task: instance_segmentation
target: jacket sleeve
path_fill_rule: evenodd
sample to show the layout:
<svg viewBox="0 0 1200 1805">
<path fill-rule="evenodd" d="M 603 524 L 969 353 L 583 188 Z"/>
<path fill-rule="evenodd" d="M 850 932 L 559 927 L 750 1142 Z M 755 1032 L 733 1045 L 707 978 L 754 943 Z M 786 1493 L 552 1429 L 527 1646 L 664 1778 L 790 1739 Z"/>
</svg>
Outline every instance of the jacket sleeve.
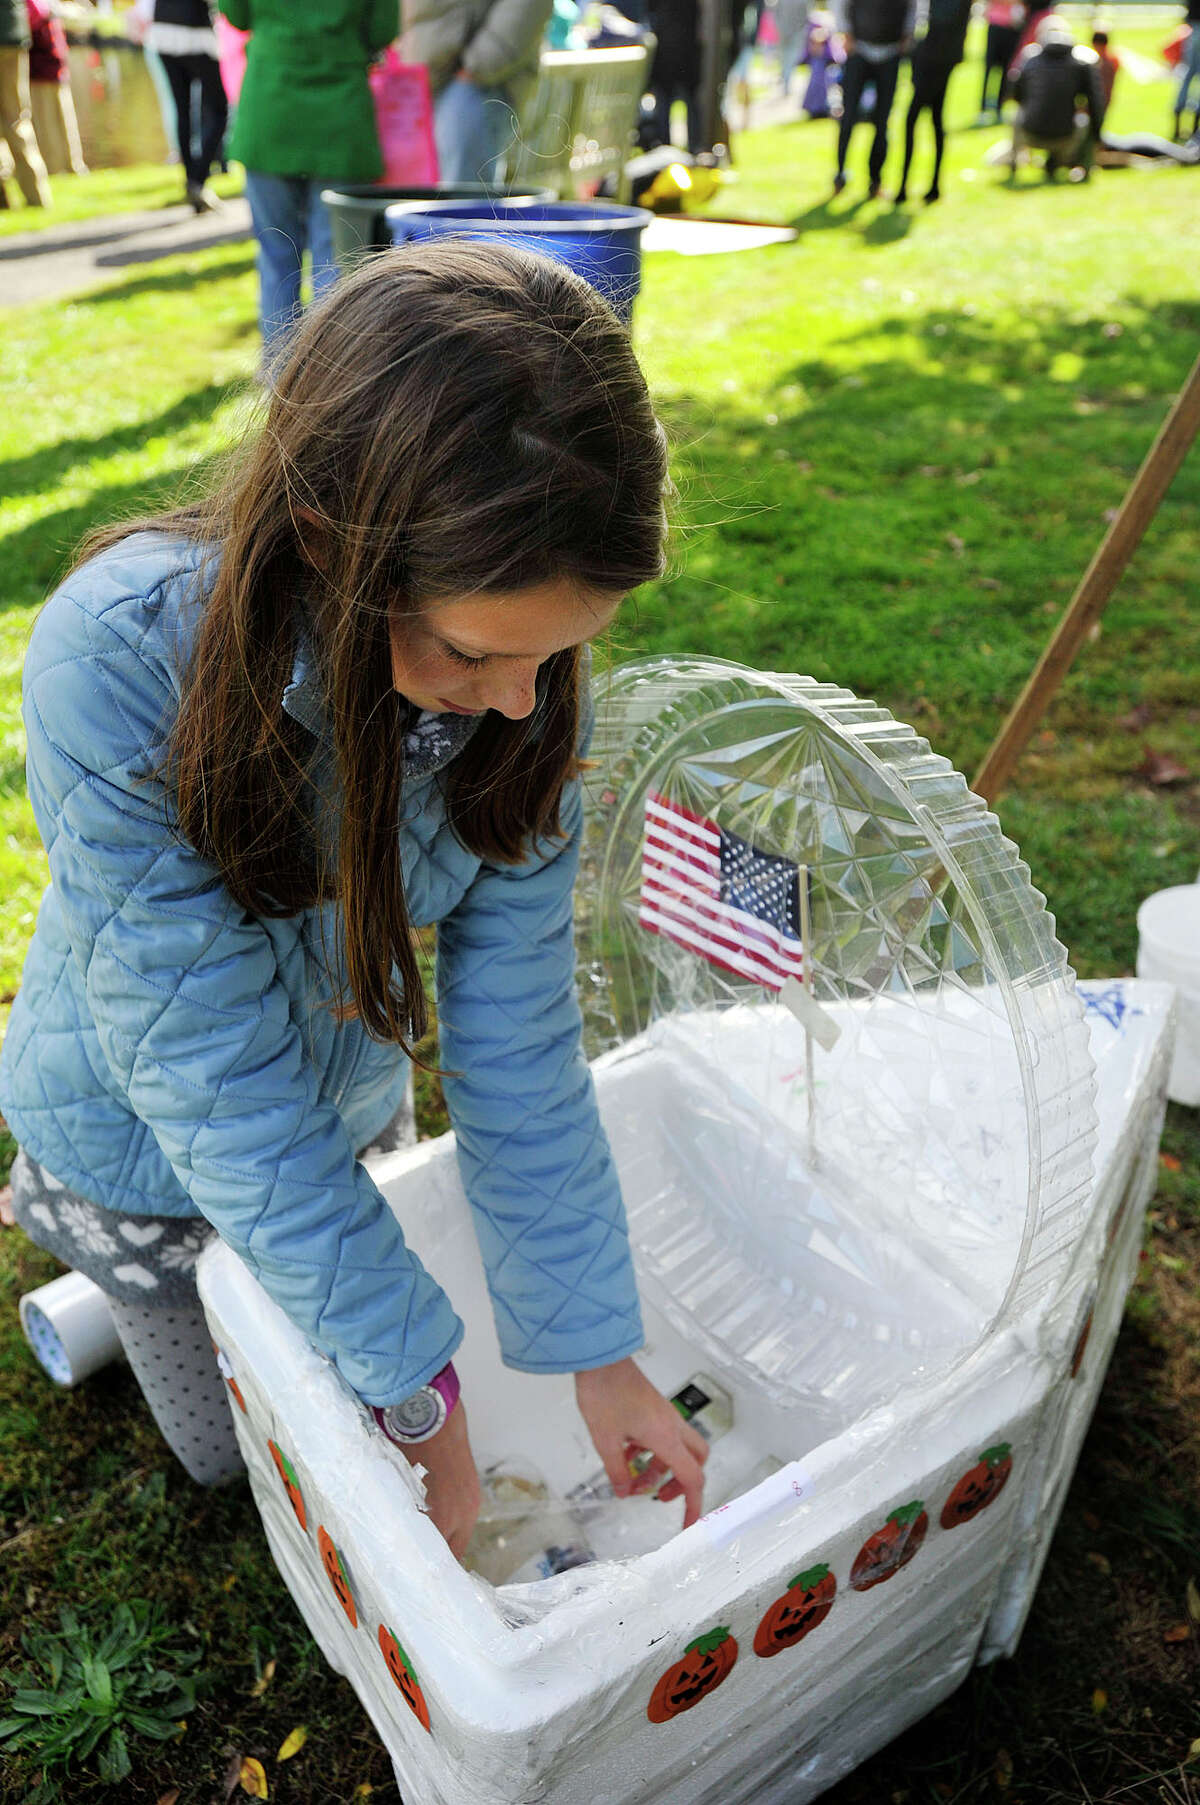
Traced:
<svg viewBox="0 0 1200 1805">
<path fill-rule="evenodd" d="M 400 13 L 399 0 L 370 0 L 367 28 L 367 41 L 369 50 L 374 54 L 384 49 L 398 37 L 400 30 Z"/>
<path fill-rule="evenodd" d="M 104 1059 L 134 1112 L 148 1125 L 190 1197 L 295 1323 L 331 1358 L 351 1388 L 372 1405 L 404 1398 L 444 1365 L 461 1338 L 462 1326 L 440 1289 L 406 1247 L 395 1219 L 352 1149 L 337 1111 L 321 1100 L 302 1032 L 303 1008 L 282 983 L 269 927 L 237 905 L 215 871 L 170 829 L 162 785 L 145 773 L 149 754 L 176 702 L 168 669 L 147 659 L 128 621 L 117 628 L 83 610 L 60 592 L 43 615 L 27 661 L 25 693 L 29 791 Z"/>
<path fill-rule="evenodd" d="M 575 986 L 572 893 L 578 858 L 582 803 L 578 783 L 565 794 L 562 818 L 568 837 L 517 867 L 484 865 L 460 905 L 439 925 L 439 1031 L 446 1097 L 457 1138 L 460 1167 L 476 1220 L 504 1361 L 528 1372 L 578 1371 L 607 1364 L 634 1352 L 644 1341 L 622 1197 L 580 1040 L 581 1021 Z"/>
<path fill-rule="evenodd" d="M 461 52 L 461 64 L 474 80 L 485 86 L 498 85 L 527 65 L 536 50 L 553 9 L 553 0 L 497 0 L 489 9 L 483 23 Z"/>
</svg>

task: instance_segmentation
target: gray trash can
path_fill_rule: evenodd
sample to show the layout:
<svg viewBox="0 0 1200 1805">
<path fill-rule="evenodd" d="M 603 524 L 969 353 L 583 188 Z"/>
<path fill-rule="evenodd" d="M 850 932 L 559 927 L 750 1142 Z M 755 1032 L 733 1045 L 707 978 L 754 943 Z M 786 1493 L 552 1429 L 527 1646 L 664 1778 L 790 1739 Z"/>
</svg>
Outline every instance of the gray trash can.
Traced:
<svg viewBox="0 0 1200 1805">
<path fill-rule="evenodd" d="M 555 200 L 555 191 L 523 185 L 496 188 L 480 183 L 440 183 L 427 186 L 387 186 L 375 184 L 347 184 L 322 190 L 322 200 L 330 211 L 334 256 L 342 269 L 366 253 L 391 246 L 393 239 L 385 220 L 386 208 L 397 202 L 477 201 L 496 197 L 516 206 Z"/>
</svg>

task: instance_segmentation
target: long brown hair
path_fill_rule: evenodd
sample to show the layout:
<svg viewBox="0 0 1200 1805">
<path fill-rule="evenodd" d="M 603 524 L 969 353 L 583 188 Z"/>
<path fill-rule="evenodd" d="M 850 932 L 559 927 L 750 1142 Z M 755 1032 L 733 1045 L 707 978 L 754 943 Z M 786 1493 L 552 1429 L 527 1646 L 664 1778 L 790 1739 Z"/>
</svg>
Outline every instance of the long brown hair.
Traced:
<svg viewBox="0 0 1200 1805">
<path fill-rule="evenodd" d="M 142 527 L 185 533 L 218 555 L 163 769 L 181 835 L 217 865 L 234 899 L 255 915 L 286 916 L 323 901 L 338 903 L 345 939 L 347 1002 L 373 1036 L 410 1048 L 426 1027 L 426 1007 L 400 868 L 399 839 L 407 708 L 393 688 L 388 622 L 437 598 L 522 589 L 561 577 L 600 592 L 624 591 L 662 573 L 666 447 L 624 327 L 586 283 L 556 261 L 480 241 L 409 246 L 366 262 L 305 316 L 277 373 L 263 426 L 217 489 L 202 502 L 93 536 L 85 556 Z M 559 833 L 563 785 L 578 772 L 579 654 L 567 650 L 542 665 L 534 714 L 519 722 L 490 711 L 450 770 L 446 809 L 460 841 L 481 858 L 518 863 L 534 841 Z M 338 842 L 323 856 L 314 827 L 312 740 L 281 707 L 303 625 L 314 650 L 336 751 Z"/>
</svg>

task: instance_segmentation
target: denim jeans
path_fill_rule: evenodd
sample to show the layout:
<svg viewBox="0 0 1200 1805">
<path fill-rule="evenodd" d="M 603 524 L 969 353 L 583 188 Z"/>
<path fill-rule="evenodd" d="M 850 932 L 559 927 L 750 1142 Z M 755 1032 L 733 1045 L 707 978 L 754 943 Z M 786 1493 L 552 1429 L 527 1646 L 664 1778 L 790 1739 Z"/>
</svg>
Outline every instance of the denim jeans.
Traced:
<svg viewBox="0 0 1200 1805">
<path fill-rule="evenodd" d="M 900 62 L 899 53 L 877 62 L 869 60 L 858 51 L 848 56 L 842 72 L 843 112 L 839 126 L 838 147 L 838 173 L 844 175 L 851 134 L 858 117 L 860 101 L 867 85 L 873 82 L 876 92 L 873 141 L 869 155 L 869 177 L 872 183 L 880 182 L 888 148 L 888 124 L 895 93 Z"/>
<path fill-rule="evenodd" d="M 452 79 L 436 97 L 434 108 L 434 129 L 441 181 L 497 183 L 502 181 L 506 154 L 515 137 L 517 126 L 515 117 L 501 90 L 484 88 L 466 79 Z"/>
<path fill-rule="evenodd" d="M 338 273 L 333 251 L 330 218 L 319 196 L 330 181 L 305 177 L 283 177 L 247 169 L 245 185 L 256 241 L 260 291 L 259 318 L 264 345 L 268 347 L 291 327 L 299 313 L 302 261 L 305 248 L 310 251 L 313 298 L 334 282 Z"/>
</svg>

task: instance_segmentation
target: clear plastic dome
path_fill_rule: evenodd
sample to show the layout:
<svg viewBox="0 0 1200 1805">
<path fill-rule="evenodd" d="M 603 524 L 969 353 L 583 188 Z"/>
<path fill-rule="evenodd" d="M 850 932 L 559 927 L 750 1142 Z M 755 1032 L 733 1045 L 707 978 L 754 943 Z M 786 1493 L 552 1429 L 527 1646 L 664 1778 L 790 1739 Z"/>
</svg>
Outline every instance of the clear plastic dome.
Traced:
<svg viewBox="0 0 1200 1805">
<path fill-rule="evenodd" d="M 600 681 L 577 914 L 589 1054 L 605 1054 L 604 1117 L 617 1154 L 643 1290 L 674 1326 L 783 1405 L 802 1403 L 842 1419 L 967 1356 L 998 1324 L 1034 1308 L 1063 1278 L 1085 1210 L 1094 1138 L 1093 1068 L 1082 1010 L 1054 924 L 1015 847 L 960 775 L 910 728 L 843 689 L 799 676 L 759 673 L 715 659 L 662 659 L 632 662 Z"/>
</svg>

